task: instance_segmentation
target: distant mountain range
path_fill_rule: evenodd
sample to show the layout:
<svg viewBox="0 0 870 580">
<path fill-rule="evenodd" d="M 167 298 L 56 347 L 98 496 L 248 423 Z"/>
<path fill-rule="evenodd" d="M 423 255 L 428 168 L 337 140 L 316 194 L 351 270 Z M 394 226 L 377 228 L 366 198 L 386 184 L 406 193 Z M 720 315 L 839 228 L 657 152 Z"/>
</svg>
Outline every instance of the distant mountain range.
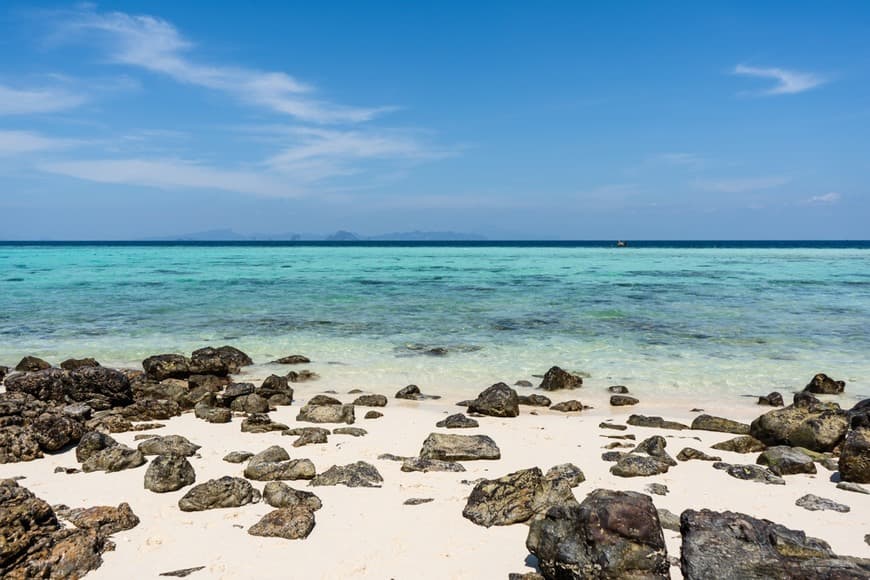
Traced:
<svg viewBox="0 0 870 580">
<path fill-rule="evenodd" d="M 364 236 L 353 232 L 341 230 L 329 235 L 300 233 L 262 234 L 253 234 L 247 235 L 238 233 L 230 229 L 217 229 L 205 231 L 169 236 L 144 238 L 143 241 L 336 241 L 349 242 L 358 241 L 362 242 L 369 241 L 485 241 L 486 237 L 476 234 L 471 234 L 448 231 L 419 231 L 390 233 L 372 236 Z"/>
</svg>

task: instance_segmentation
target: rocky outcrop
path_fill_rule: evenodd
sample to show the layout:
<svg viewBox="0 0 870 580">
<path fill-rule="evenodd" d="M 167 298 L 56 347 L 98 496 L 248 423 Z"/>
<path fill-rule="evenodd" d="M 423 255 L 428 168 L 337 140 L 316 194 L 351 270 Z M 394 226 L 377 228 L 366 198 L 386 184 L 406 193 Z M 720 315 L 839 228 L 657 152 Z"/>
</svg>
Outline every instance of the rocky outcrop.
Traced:
<svg viewBox="0 0 870 580">
<path fill-rule="evenodd" d="M 583 379 L 579 376 L 568 372 L 557 366 L 552 366 L 545 374 L 539 388 L 549 391 L 568 389 L 574 389 L 582 387 Z"/>
<path fill-rule="evenodd" d="M 427 395 L 423 394 L 418 386 L 412 384 L 401 389 L 396 393 L 395 398 L 400 399 L 420 401 L 420 400 L 433 399 L 440 399 L 440 396 L 434 395 Z"/>
<path fill-rule="evenodd" d="M 436 427 L 452 429 L 457 428 L 475 428 L 479 427 L 479 423 L 474 419 L 468 417 L 461 413 L 451 415 L 443 420 L 436 423 Z"/>
<path fill-rule="evenodd" d="M 30 429 L 17 425 L 11 425 L 6 427 L 0 428 L 0 464 L 30 461 L 43 457 L 38 441 L 34 434 Z"/>
<path fill-rule="evenodd" d="M 177 435 L 168 435 L 166 436 L 157 436 L 145 440 L 139 443 L 138 448 L 143 455 L 173 455 L 190 456 L 195 455 L 201 446 L 193 443 L 183 436 Z"/>
<path fill-rule="evenodd" d="M 627 421 L 628 424 L 634 426 L 655 428 L 677 430 L 682 430 L 689 429 L 689 426 L 681 423 L 665 420 L 661 417 L 655 416 L 647 416 L 636 414 L 632 414 Z"/>
<path fill-rule="evenodd" d="M 845 381 L 832 379 L 824 373 L 820 373 L 815 375 L 807 385 L 804 390 L 811 393 L 818 394 L 838 394 L 843 392 L 845 387 Z"/>
<path fill-rule="evenodd" d="M 846 434 L 848 423 L 847 413 L 834 403 L 823 403 L 810 396 L 795 395 L 796 402 L 788 407 L 771 411 L 755 419 L 750 426 L 750 434 L 768 446 L 783 445 L 804 447 L 813 451 L 831 451 L 842 441 Z"/>
<path fill-rule="evenodd" d="M 15 374 L 6 378 L 5 385 L 8 392 L 25 392 L 42 401 L 59 404 L 78 402 L 87 403 L 92 409 L 99 410 L 119 406 L 126 406 L 133 402 L 131 389 L 128 377 L 119 371 L 102 367 L 81 367 L 71 371 L 52 368 L 27 373 Z"/>
<path fill-rule="evenodd" d="M 385 407 L 389 401 L 386 396 L 378 394 L 369 394 L 367 395 L 361 395 L 351 403 L 356 406 L 371 407 Z"/>
<path fill-rule="evenodd" d="M 431 433 L 424 442 L 419 457 L 425 459 L 433 459 L 445 461 L 484 460 L 497 460 L 501 457 L 499 448 L 491 438 L 485 435 L 462 435 Z"/>
<path fill-rule="evenodd" d="M 508 525 L 527 521 L 537 514 L 543 512 L 550 506 L 576 502 L 567 481 L 562 479 L 546 479 L 538 467 L 518 471 L 494 480 L 483 480 L 476 484 L 469 497 L 463 512 L 463 516 L 478 525 L 486 527 Z"/>
<path fill-rule="evenodd" d="M 549 580 L 612 579 L 622 578 L 669 579 L 669 565 L 665 543 L 657 512 L 649 496 L 633 492 L 612 491 L 599 489 L 593 492 L 580 504 L 568 502 L 551 506 L 539 517 L 532 520 L 526 542 L 527 549 L 536 556 L 543 576 Z"/>
<path fill-rule="evenodd" d="M 499 417 L 515 417 L 519 415 L 518 398 L 516 391 L 504 383 L 497 383 L 482 391 L 475 400 L 471 401 L 468 407 L 469 412 L 488 416 Z"/>
<path fill-rule="evenodd" d="M 695 417 L 691 425 L 691 429 L 696 430 L 700 430 L 729 433 L 740 435 L 748 435 L 750 430 L 749 425 L 728 419 L 704 414 Z"/>
<path fill-rule="evenodd" d="M 160 455 L 151 461 L 146 471 L 144 479 L 144 488 L 156 493 L 164 493 L 178 490 L 194 483 L 196 478 L 194 469 L 185 456 L 172 454 L 168 455 Z"/>
<path fill-rule="evenodd" d="M 849 432 L 843 444 L 838 465 L 841 478 L 846 481 L 857 483 L 870 483 L 870 426 L 853 429 Z"/>
<path fill-rule="evenodd" d="M 768 467 L 770 471 L 779 476 L 797 474 L 815 474 L 817 471 L 813 458 L 795 448 L 784 446 L 775 446 L 767 449 L 760 454 L 756 461 L 757 464 Z"/>
<path fill-rule="evenodd" d="M 268 513 L 258 522 L 248 529 L 249 535 L 268 537 L 277 537 L 287 539 L 304 539 L 310 534 L 316 524 L 314 514 L 305 504 L 298 504 L 291 507 L 279 508 Z"/>
<path fill-rule="evenodd" d="M 344 485 L 348 487 L 380 487 L 383 479 L 376 467 L 363 461 L 358 461 L 352 464 L 342 466 L 334 465 L 324 472 L 313 478 L 310 483 L 311 486 L 325 486 Z"/>
<path fill-rule="evenodd" d="M 847 580 L 868 577 L 868 572 L 849 560 L 838 558 L 826 542 L 806 536 L 804 532 L 793 530 L 767 520 L 757 519 L 741 513 L 686 510 L 681 516 L 682 551 L 680 563 L 683 576 L 688 580 L 705 580 L 717 578 L 722 580 L 824 578 Z"/>
<path fill-rule="evenodd" d="M 177 503 L 182 511 L 201 511 L 210 509 L 240 507 L 247 504 L 259 502 L 261 498 L 260 493 L 245 479 L 235 477 L 225 476 L 218 479 L 213 479 L 193 487 Z"/>
</svg>

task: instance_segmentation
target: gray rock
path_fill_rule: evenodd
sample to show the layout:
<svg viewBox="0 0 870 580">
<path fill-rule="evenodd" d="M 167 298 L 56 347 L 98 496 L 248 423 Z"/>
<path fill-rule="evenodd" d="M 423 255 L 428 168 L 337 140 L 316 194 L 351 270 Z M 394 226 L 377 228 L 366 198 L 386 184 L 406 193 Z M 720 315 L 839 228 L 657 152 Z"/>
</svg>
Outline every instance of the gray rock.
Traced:
<svg viewBox="0 0 870 580">
<path fill-rule="evenodd" d="M 816 467 L 813 458 L 794 448 L 785 446 L 775 446 L 769 448 L 761 453 L 755 463 L 768 467 L 770 471 L 779 476 L 795 474 L 813 474 L 817 473 Z"/>
<path fill-rule="evenodd" d="M 406 472 L 428 472 L 432 471 L 449 472 L 465 472 L 464 466 L 459 463 L 451 461 L 443 461 L 431 459 L 423 459 L 414 457 L 404 459 L 401 467 L 401 471 Z"/>
<path fill-rule="evenodd" d="M 263 500 L 269 505 L 276 508 L 284 508 L 293 507 L 301 504 L 311 511 L 318 511 L 322 506 L 322 502 L 314 493 L 306 491 L 297 490 L 282 482 L 278 481 L 273 481 L 266 484 L 263 491 Z"/>
<path fill-rule="evenodd" d="M 204 403 L 198 403 L 195 408 L 195 416 L 200 419 L 202 419 L 209 423 L 226 423 L 231 422 L 232 416 L 230 409 L 222 407 L 214 407 Z"/>
<path fill-rule="evenodd" d="M 298 364 L 307 364 L 311 362 L 309 358 L 303 355 L 294 354 L 286 356 L 273 361 L 274 364 L 289 364 L 293 365 Z"/>
<path fill-rule="evenodd" d="M 366 435 L 369 433 L 364 429 L 356 427 L 340 427 L 332 430 L 332 434 L 339 435 L 347 435 L 355 437 L 361 437 Z"/>
<path fill-rule="evenodd" d="M 612 395 L 610 398 L 610 406 L 631 406 L 635 405 L 639 403 L 638 399 L 630 396 L 622 395 Z"/>
<path fill-rule="evenodd" d="M 159 576 L 168 577 L 177 577 L 181 578 L 186 577 L 195 572 L 200 571 L 206 568 L 205 566 L 197 566 L 193 567 L 181 569 L 160 573 Z"/>
<path fill-rule="evenodd" d="M 311 405 L 310 403 L 303 406 L 296 418 L 297 421 L 317 423 L 341 423 L 351 424 L 355 423 L 354 405 Z"/>
<path fill-rule="evenodd" d="M 160 455 L 151 461 L 145 473 L 144 488 L 156 493 L 164 493 L 178 490 L 194 483 L 196 478 L 194 469 L 184 455 Z"/>
<path fill-rule="evenodd" d="M 517 392 L 504 383 L 498 383 L 489 387 L 480 393 L 477 398 L 469 404 L 468 408 L 469 412 L 488 416 L 499 417 L 515 417 L 519 415 L 518 398 Z"/>
<path fill-rule="evenodd" d="M 242 383 L 232 383 L 227 386 L 221 395 L 222 401 L 229 402 L 239 397 L 250 395 L 255 393 L 255 386 L 251 383 L 244 382 Z"/>
<path fill-rule="evenodd" d="M 230 404 L 230 409 L 235 412 L 252 413 L 262 413 L 264 414 L 269 412 L 269 403 L 265 398 L 253 392 L 252 394 L 240 396 L 233 399 Z"/>
<path fill-rule="evenodd" d="M 821 403 L 811 396 L 799 396 L 795 397 L 796 403 L 787 407 L 771 411 L 755 419 L 750 426 L 750 434 L 768 446 L 780 445 L 799 446 L 815 451 L 831 451 L 842 441 L 846 434 L 848 423 L 847 414 L 834 403 Z"/>
<path fill-rule="evenodd" d="M 307 401 L 307 405 L 313 406 L 326 405 L 340 405 L 343 403 L 338 399 L 328 395 L 320 394 L 313 397 Z"/>
<path fill-rule="evenodd" d="M 550 409 L 555 411 L 564 412 L 577 412 L 581 411 L 586 408 L 580 401 L 576 400 L 568 400 L 551 406 Z"/>
<path fill-rule="evenodd" d="M 728 419 L 704 414 L 695 417 L 691 425 L 691 429 L 696 430 L 701 430 L 719 432 L 731 433 L 739 435 L 748 435 L 750 429 L 749 425 Z"/>
<path fill-rule="evenodd" d="M 553 481 L 560 480 L 564 481 L 572 488 L 577 486 L 586 480 L 585 476 L 581 469 L 572 463 L 564 463 L 551 467 L 546 473 L 544 477 L 546 480 Z"/>
<path fill-rule="evenodd" d="M 525 380 L 519 380 L 514 383 L 514 386 L 523 387 L 533 387 L 533 383 L 531 381 Z"/>
<path fill-rule="evenodd" d="M 76 449 L 76 459 L 80 463 L 85 461 L 97 452 L 118 445 L 117 441 L 109 435 L 99 432 L 93 431 L 83 435 Z"/>
<path fill-rule="evenodd" d="M 424 442 L 419 457 L 425 459 L 435 459 L 445 461 L 485 460 L 497 460 L 501 457 L 499 448 L 491 438 L 485 435 L 462 435 L 431 433 Z"/>
<path fill-rule="evenodd" d="M 245 468 L 244 476 L 249 479 L 262 481 L 312 479 L 315 475 L 315 467 L 309 459 L 290 459 L 289 454 L 279 446 L 272 446 L 252 457 Z"/>
<path fill-rule="evenodd" d="M 668 494 L 669 490 L 667 486 L 663 484 L 657 483 L 653 483 L 645 486 L 645 491 L 651 494 L 656 495 L 664 496 Z"/>
<path fill-rule="evenodd" d="M 662 528 L 672 531 L 679 532 L 680 530 L 680 516 L 666 509 L 660 508 L 657 511 Z"/>
<path fill-rule="evenodd" d="M 185 437 L 178 435 L 168 435 L 166 436 L 158 436 L 142 441 L 138 446 L 139 451 L 144 455 L 169 455 L 192 456 L 202 447 L 192 443 Z"/>
<path fill-rule="evenodd" d="M 248 533 L 255 536 L 272 537 L 278 537 L 286 539 L 304 539 L 310 534 L 315 525 L 315 518 L 313 512 L 302 503 L 292 507 L 280 508 L 268 513 L 257 523 L 248 529 Z"/>
<path fill-rule="evenodd" d="M 241 428 L 241 432 L 246 433 L 266 433 L 276 431 L 285 431 L 289 428 L 287 425 L 273 421 L 267 413 L 252 413 L 242 421 Z"/>
<path fill-rule="evenodd" d="M 101 534 L 107 536 L 136 527 L 141 522 L 127 503 L 122 503 L 117 506 L 97 506 L 70 510 L 63 515 L 68 520 L 77 528 L 96 531 Z"/>
<path fill-rule="evenodd" d="M 213 479 L 193 487 L 177 503 L 182 511 L 201 511 L 211 509 L 239 507 L 252 503 L 258 503 L 261 498 L 260 493 L 245 479 L 235 477 L 225 476 L 218 479 Z"/>
<path fill-rule="evenodd" d="M 479 423 L 474 419 L 467 417 L 461 413 L 451 415 L 443 420 L 436 423 L 436 427 L 452 429 L 455 428 L 475 428 L 479 427 Z"/>
<path fill-rule="evenodd" d="M 622 477 L 628 477 L 651 476 L 666 473 L 669 469 L 670 465 L 662 460 L 651 456 L 629 453 L 621 456 L 615 465 L 610 468 L 610 472 L 615 475 Z"/>
<path fill-rule="evenodd" d="M 621 385 L 616 385 L 608 387 L 608 392 L 615 394 L 625 395 L 629 393 L 628 387 Z"/>
<path fill-rule="evenodd" d="M 795 505 L 811 511 L 834 511 L 842 513 L 847 513 L 851 511 L 850 507 L 836 502 L 832 500 L 811 494 L 807 494 L 796 500 Z"/>
<path fill-rule="evenodd" d="M 383 479 L 376 467 L 368 463 L 361 461 L 355 463 L 343 466 L 334 465 L 324 472 L 312 479 L 310 483 L 311 486 L 325 486 L 344 485 L 348 487 L 380 487 Z"/>
<path fill-rule="evenodd" d="M 294 391 L 290 386 L 286 377 L 275 375 L 271 375 L 263 381 L 261 386 L 253 392 L 263 398 L 270 404 L 279 405 L 289 405 L 293 403 Z"/>
<path fill-rule="evenodd" d="M 739 479 L 767 484 L 785 485 L 785 480 L 768 469 L 757 465 L 735 465 L 724 463 L 715 463 L 713 467 L 723 470 L 732 477 Z"/>
<path fill-rule="evenodd" d="M 421 505 L 427 503 L 433 502 L 435 498 L 409 498 L 403 502 L 403 505 L 412 505 L 410 506 Z"/>
<path fill-rule="evenodd" d="M 867 489 L 858 484 L 850 482 L 841 481 L 835 486 L 839 489 L 852 492 L 864 494 L 870 494 L 870 490 Z"/>
<path fill-rule="evenodd" d="M 634 426 L 676 430 L 682 430 L 689 429 L 689 427 L 681 423 L 665 420 L 661 417 L 655 416 L 648 416 L 632 414 L 627 421 L 628 424 Z"/>
<path fill-rule="evenodd" d="M 364 419 L 377 419 L 383 417 L 383 413 L 376 411 L 371 410 L 373 411 L 369 411 L 364 415 Z"/>
<path fill-rule="evenodd" d="M 369 395 L 362 395 L 355 399 L 352 404 L 357 406 L 372 407 L 385 407 L 389 401 L 386 396 L 378 394 L 371 394 Z"/>
<path fill-rule="evenodd" d="M 745 454 L 748 453 L 754 453 L 762 451 L 766 449 L 766 445 L 760 441 L 751 436 L 742 436 L 731 439 L 712 445 L 712 449 Z"/>
<path fill-rule="evenodd" d="M 706 461 L 722 461 L 721 457 L 709 455 L 696 449 L 687 447 L 680 451 L 676 458 L 680 461 L 699 460 Z"/>
<path fill-rule="evenodd" d="M 245 451 L 235 451 L 230 453 L 223 457 L 223 461 L 230 463 L 237 464 L 243 463 L 255 455 L 251 452 Z"/>
<path fill-rule="evenodd" d="M 132 449 L 122 445 L 116 445 L 97 451 L 89 456 L 82 464 L 82 471 L 87 472 L 100 471 L 115 472 L 138 467 L 144 464 L 146 460 L 144 456 L 140 451 Z"/>
<path fill-rule="evenodd" d="M 576 503 L 567 482 L 561 480 L 546 480 L 538 467 L 518 471 L 494 480 L 485 479 L 477 483 L 470 494 L 463 512 L 463 516 L 478 525 L 486 527 L 508 525 L 527 521 L 537 514 L 546 510 L 552 504 Z"/>
<path fill-rule="evenodd" d="M 580 376 L 569 373 L 557 366 L 552 366 L 545 374 L 539 387 L 548 391 L 552 391 L 566 389 L 574 389 L 582 387 L 583 380 Z"/>
<path fill-rule="evenodd" d="M 603 422 L 599 424 L 599 428 L 606 429 L 610 429 L 614 430 L 623 431 L 627 430 L 627 426 Z"/>
<path fill-rule="evenodd" d="M 549 407 L 551 404 L 551 400 L 545 396 L 537 394 L 533 394 L 529 395 L 518 395 L 518 404 L 520 405 L 542 407 Z"/>
</svg>

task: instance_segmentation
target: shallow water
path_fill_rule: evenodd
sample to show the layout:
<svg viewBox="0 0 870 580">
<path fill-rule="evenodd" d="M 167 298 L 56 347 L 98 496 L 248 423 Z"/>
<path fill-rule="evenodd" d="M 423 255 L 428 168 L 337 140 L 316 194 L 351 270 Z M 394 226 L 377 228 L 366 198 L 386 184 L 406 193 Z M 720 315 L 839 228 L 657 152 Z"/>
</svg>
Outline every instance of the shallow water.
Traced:
<svg viewBox="0 0 870 580">
<path fill-rule="evenodd" d="M 26 353 L 56 361 L 71 356 L 94 356 L 108 365 L 131 365 L 156 352 L 188 352 L 203 345 L 233 343 L 262 363 L 293 352 L 311 356 L 324 384 L 370 386 L 414 382 L 422 386 L 477 390 L 497 380 L 528 379 L 555 364 L 589 374 L 588 384 L 628 384 L 634 391 L 684 396 L 756 393 L 800 388 L 820 370 L 853 383 L 847 391 L 855 396 L 870 390 L 870 245 L 860 244 L 784 247 L 713 247 L 708 244 L 631 247 L 519 244 L 340 245 L 282 244 L 244 245 L 38 245 L 0 244 L 0 364 L 13 364 Z M 447 348 L 446 357 L 427 354 L 434 347 Z"/>
</svg>

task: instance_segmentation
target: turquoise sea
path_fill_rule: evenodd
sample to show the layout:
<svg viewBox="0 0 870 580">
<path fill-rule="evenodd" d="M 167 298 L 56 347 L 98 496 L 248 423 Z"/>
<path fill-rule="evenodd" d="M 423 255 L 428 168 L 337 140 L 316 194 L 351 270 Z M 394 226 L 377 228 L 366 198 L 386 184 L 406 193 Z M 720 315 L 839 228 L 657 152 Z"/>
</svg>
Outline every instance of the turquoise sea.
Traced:
<svg viewBox="0 0 870 580">
<path fill-rule="evenodd" d="M 367 386 L 416 384 L 431 388 L 457 388 L 475 392 L 497 380 L 528 379 L 555 364 L 587 374 L 589 384 L 626 384 L 636 391 L 685 395 L 744 394 L 801 388 L 814 373 L 822 371 L 850 382 L 854 395 L 870 392 L 870 245 L 866 243 L 644 243 L 618 249 L 609 243 L 515 243 L 331 244 L 303 243 L 240 244 L 170 243 L 114 244 L 98 243 L 0 244 L 0 364 L 14 365 L 22 355 L 35 354 L 56 363 L 66 357 L 94 356 L 107 365 L 135 365 L 148 355 L 163 352 L 187 352 L 204 345 L 234 344 L 262 363 L 290 353 L 308 354 L 326 384 Z"/>
</svg>

